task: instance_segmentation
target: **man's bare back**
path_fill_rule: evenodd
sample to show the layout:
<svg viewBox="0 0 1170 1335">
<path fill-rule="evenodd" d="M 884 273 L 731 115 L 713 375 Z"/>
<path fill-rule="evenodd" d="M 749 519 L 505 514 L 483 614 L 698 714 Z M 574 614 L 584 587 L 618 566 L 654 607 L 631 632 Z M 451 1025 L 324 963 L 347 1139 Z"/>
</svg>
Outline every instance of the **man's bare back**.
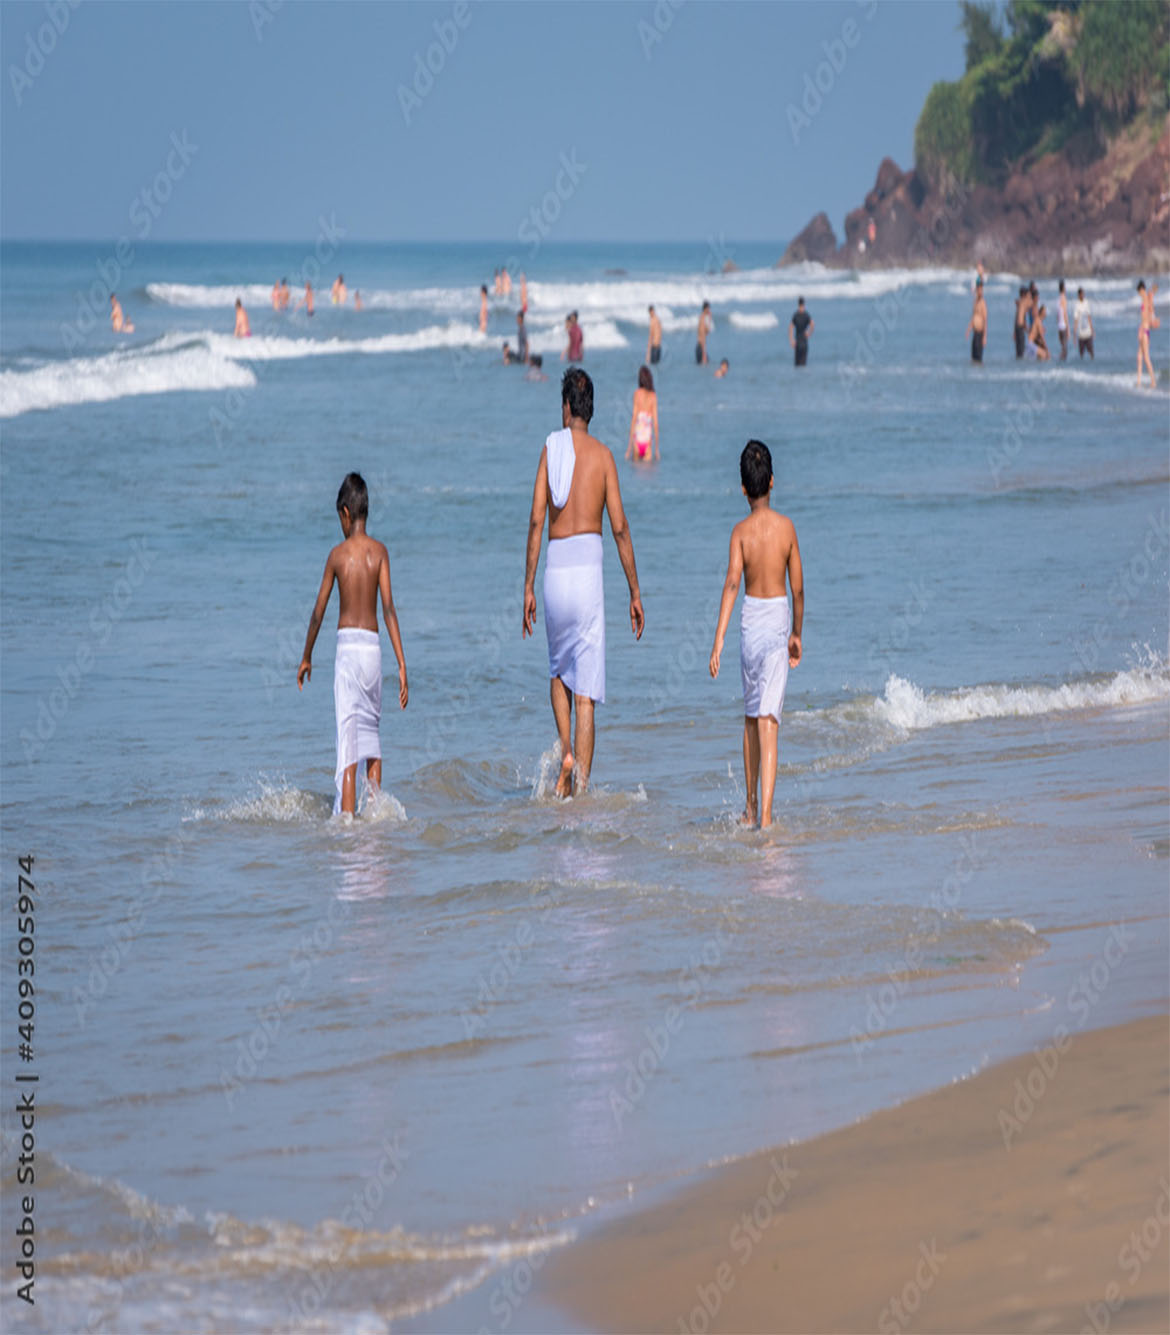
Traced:
<svg viewBox="0 0 1170 1335">
<path fill-rule="evenodd" d="M 620 508 L 620 495 L 610 479 L 616 479 L 616 465 L 610 450 L 585 430 L 575 428 L 572 433 L 575 457 L 572 484 L 564 507 L 557 508 L 548 492 L 549 522 L 549 539 L 554 540 L 589 532 L 601 534 L 602 530 L 602 516 L 611 494 L 617 495 Z M 619 526 L 621 516 L 615 517 L 611 511 L 611 523 L 616 530 Z M 545 482 L 548 488 L 546 467 Z"/>
</svg>

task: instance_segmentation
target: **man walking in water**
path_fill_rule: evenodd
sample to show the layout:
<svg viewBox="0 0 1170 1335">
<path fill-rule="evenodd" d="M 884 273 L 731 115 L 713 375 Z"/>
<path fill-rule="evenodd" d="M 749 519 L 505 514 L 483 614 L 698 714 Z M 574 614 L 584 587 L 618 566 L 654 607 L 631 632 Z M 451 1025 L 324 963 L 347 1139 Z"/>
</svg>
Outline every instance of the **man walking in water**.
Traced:
<svg viewBox="0 0 1170 1335">
<path fill-rule="evenodd" d="M 808 340 L 815 327 L 813 320 L 806 310 L 803 295 L 798 300 L 798 306 L 791 319 L 789 333 L 790 346 L 794 349 L 794 364 L 797 368 L 807 365 Z"/>
<path fill-rule="evenodd" d="M 982 275 L 977 279 L 972 314 L 966 332 L 971 338 L 971 359 L 973 363 L 982 363 L 987 331 L 987 309 L 984 293 Z"/>
<path fill-rule="evenodd" d="M 549 434 L 538 465 L 529 524 L 523 610 L 522 637 L 533 633 L 536 614 L 535 582 L 546 512 L 549 517 L 549 537 L 543 592 L 549 658 L 550 696 L 561 748 L 561 767 L 555 791 L 560 798 L 572 795 L 575 773 L 581 792 L 588 788 L 594 747 L 594 704 L 605 700 L 605 636 L 603 579 L 602 513 L 607 512 L 630 595 L 630 623 L 637 640 L 642 636 L 644 617 L 629 526 L 622 505 L 616 464 L 610 450 L 588 433 L 593 410 L 593 383 L 581 368 L 568 368 L 562 379 L 562 430 Z M 571 713 L 577 711 L 575 736 L 571 738 Z"/>
</svg>

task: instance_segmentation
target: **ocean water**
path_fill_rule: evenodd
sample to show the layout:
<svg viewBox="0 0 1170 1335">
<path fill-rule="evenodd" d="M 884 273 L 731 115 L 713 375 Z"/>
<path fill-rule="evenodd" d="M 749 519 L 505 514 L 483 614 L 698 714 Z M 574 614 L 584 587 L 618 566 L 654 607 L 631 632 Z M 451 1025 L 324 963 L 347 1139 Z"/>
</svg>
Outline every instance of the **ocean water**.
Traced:
<svg viewBox="0 0 1170 1335">
<path fill-rule="evenodd" d="M 0 375 L 4 867 L 15 897 L 19 856 L 34 855 L 36 1004 L 32 1062 L 18 1057 L 15 918 L 3 924 L 5 1327 L 31 1330 L 376 1332 L 442 1320 L 449 1300 L 475 1290 L 491 1331 L 517 1316 L 500 1280 L 609 1212 L 714 1162 L 831 1128 L 1077 1030 L 1165 1009 L 1168 987 L 1170 403 L 1165 327 L 1153 339 L 1158 389 L 1134 389 L 1136 309 L 1131 282 L 1085 280 L 1097 323 L 1096 362 L 1016 363 L 1009 344 L 1014 275 L 992 276 L 987 364 L 967 362 L 970 275 L 946 269 L 859 275 L 770 268 L 779 247 L 546 245 L 528 260 L 531 346 L 546 355 L 545 383 L 499 364 L 517 303 L 495 302 L 488 336 L 477 333 L 478 291 L 508 248 L 343 245 L 325 259 L 315 317 L 269 309 L 272 280 L 302 274 L 313 246 L 141 246 L 116 279 L 134 334 L 115 338 L 106 314 L 112 247 L 5 245 Z M 544 642 L 520 639 L 525 536 L 533 476 L 544 436 L 558 425 L 561 322 L 578 308 L 596 392 L 595 433 L 616 448 L 648 622 L 640 644 L 628 632 L 624 580 L 607 532 L 608 682 L 590 795 L 558 803 Z M 776 505 L 795 519 L 806 573 L 804 660 L 788 681 L 773 831 L 744 832 L 736 614 L 718 682 L 706 674 L 730 527 L 744 512 L 737 456 L 749 436 L 772 446 Z M 357 468 L 371 486 L 370 531 L 387 542 L 412 691 L 404 714 L 385 695 L 383 795 L 353 821 L 333 818 L 332 604 L 303 693 L 294 678 L 345 472 Z M 11 1282 L 20 1145 L 15 1073 L 36 1073 L 37 1304 L 19 1303 Z M 660 465 L 639 469 L 621 460 L 651 300 L 664 318 Z M 794 372 L 785 329 L 800 293 L 816 321 L 807 370 Z M 701 300 L 714 309 L 711 355 L 732 363 L 726 380 L 692 363 Z M 331 307 L 327 287 L 339 268 L 367 309 Z M 230 338 L 235 296 L 249 306 L 254 338 Z"/>
</svg>

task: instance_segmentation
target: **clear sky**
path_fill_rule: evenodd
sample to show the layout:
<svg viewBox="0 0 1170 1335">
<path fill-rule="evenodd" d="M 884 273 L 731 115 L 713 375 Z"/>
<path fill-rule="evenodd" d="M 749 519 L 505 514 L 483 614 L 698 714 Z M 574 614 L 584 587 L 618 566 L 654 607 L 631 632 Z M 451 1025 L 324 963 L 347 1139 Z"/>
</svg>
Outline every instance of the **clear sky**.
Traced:
<svg viewBox="0 0 1170 1335">
<path fill-rule="evenodd" d="M 0 6 L 3 83 L 0 123 L 0 233 L 9 238 L 106 240 L 130 233 L 149 207 L 151 240 L 297 240 L 315 236 L 320 215 L 334 216 L 352 240 L 511 240 L 542 205 L 556 240 L 787 240 L 823 207 L 841 236 L 844 213 L 860 204 L 886 154 L 910 167 L 915 121 L 931 82 L 962 74 L 962 39 L 954 0 L 860 0 L 741 3 L 664 0 L 504 3 L 482 0 L 389 4 L 244 0 L 122 4 L 91 0 L 9 1 Z"/>
</svg>

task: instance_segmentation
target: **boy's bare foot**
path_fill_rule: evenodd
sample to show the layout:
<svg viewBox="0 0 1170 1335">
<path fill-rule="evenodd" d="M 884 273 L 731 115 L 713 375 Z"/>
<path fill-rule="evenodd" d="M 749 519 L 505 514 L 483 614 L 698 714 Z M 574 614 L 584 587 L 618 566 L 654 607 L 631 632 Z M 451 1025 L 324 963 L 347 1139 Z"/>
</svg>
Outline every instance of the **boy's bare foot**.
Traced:
<svg viewBox="0 0 1170 1335">
<path fill-rule="evenodd" d="M 566 751 L 562 760 L 561 771 L 555 787 L 555 795 L 562 798 L 572 796 L 572 778 L 574 762 L 574 757 L 571 751 Z"/>
</svg>

